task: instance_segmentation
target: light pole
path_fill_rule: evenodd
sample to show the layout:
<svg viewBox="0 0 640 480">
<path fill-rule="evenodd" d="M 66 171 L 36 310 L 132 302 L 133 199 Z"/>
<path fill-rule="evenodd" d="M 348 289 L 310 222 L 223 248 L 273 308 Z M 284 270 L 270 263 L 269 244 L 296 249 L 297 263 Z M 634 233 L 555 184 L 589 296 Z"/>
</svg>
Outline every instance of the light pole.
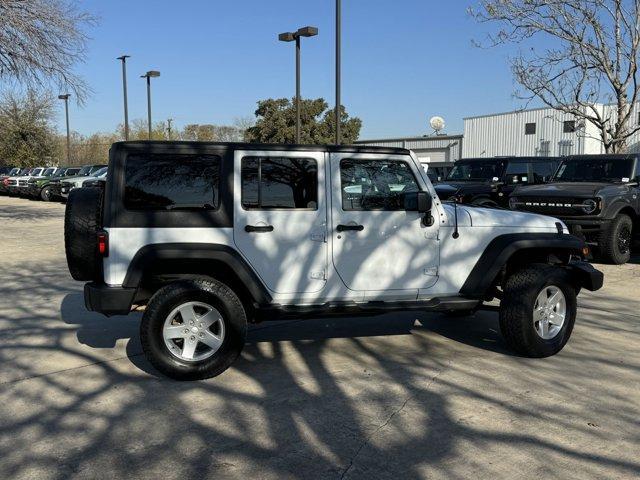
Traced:
<svg viewBox="0 0 640 480">
<path fill-rule="evenodd" d="M 129 139 L 129 134 L 128 111 L 127 87 L 126 72 L 126 59 L 131 57 L 128 55 L 123 55 L 116 58 L 122 61 L 122 75 L 123 85 L 124 107 L 124 130 L 125 140 L 128 141 Z"/>
<path fill-rule="evenodd" d="M 336 0 L 336 66 L 335 70 L 336 76 L 336 94 L 335 117 L 335 141 L 338 146 L 341 142 L 341 84 L 341 0 Z"/>
<path fill-rule="evenodd" d="M 310 37 L 318 35 L 318 29 L 315 27 L 308 26 L 299 29 L 295 32 L 287 32 L 279 34 L 278 37 L 280 41 L 287 42 L 295 41 L 296 49 L 296 101 L 295 99 L 296 107 L 296 143 L 299 144 L 301 135 L 300 114 L 300 41 L 301 37 Z"/>
<path fill-rule="evenodd" d="M 146 78 L 147 89 L 148 111 L 148 139 L 151 140 L 152 133 L 151 112 L 151 84 L 150 79 L 153 77 L 159 77 L 161 72 L 152 70 L 147 72 L 143 75 L 141 75 L 141 78 Z"/>
<path fill-rule="evenodd" d="M 65 105 L 66 127 L 66 133 L 67 155 L 67 164 L 70 165 L 70 134 L 69 119 L 68 104 L 68 100 L 71 94 L 62 94 L 58 96 L 59 99 L 64 100 Z"/>
</svg>

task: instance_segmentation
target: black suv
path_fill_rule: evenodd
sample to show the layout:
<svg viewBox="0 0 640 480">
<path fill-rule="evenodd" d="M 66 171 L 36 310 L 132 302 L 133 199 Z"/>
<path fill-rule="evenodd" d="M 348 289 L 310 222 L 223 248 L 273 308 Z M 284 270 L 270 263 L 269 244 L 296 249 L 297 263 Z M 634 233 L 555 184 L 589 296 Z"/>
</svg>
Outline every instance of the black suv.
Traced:
<svg viewBox="0 0 640 480">
<path fill-rule="evenodd" d="M 639 155 L 585 155 L 567 157 L 561 163 L 556 173 L 547 185 L 521 187 L 514 191 L 509 202 L 512 209 L 525 210 L 554 216 L 563 220 L 574 234 L 599 245 L 601 253 L 605 260 L 615 264 L 623 264 L 629 260 L 634 233 L 640 232 L 640 170 L 638 163 Z"/>
<path fill-rule="evenodd" d="M 444 182 L 434 186 L 441 200 L 453 200 L 460 203 L 491 207 L 498 206 L 507 206 L 510 193 L 519 185 L 528 185 L 544 183 L 550 179 L 556 169 L 560 159 L 555 157 L 497 157 L 491 158 L 465 159 L 457 161 Z"/>
</svg>

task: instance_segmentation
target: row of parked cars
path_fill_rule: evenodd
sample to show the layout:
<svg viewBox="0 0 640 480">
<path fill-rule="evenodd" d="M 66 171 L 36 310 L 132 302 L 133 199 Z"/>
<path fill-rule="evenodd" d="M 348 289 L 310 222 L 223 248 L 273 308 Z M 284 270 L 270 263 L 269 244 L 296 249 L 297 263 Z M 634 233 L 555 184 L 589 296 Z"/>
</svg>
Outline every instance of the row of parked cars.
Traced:
<svg viewBox="0 0 640 480">
<path fill-rule="evenodd" d="M 506 208 L 543 214 L 561 219 L 570 229 L 573 234 L 598 247 L 603 260 L 616 264 L 622 264 L 629 261 L 633 244 L 640 239 L 640 169 L 639 154 L 622 155 L 581 155 L 558 158 L 550 157 L 511 157 L 468 159 L 457 161 L 445 179 L 435 184 L 436 191 L 442 200 L 452 200 L 459 203 L 488 207 Z"/>
<path fill-rule="evenodd" d="M 69 193 L 72 189 L 87 186 L 95 186 L 106 180 L 107 166 L 100 164 L 68 167 L 34 167 L 30 168 L 8 167 L 0 167 L 0 194 L 49 201 L 62 201 L 67 198 Z"/>
</svg>

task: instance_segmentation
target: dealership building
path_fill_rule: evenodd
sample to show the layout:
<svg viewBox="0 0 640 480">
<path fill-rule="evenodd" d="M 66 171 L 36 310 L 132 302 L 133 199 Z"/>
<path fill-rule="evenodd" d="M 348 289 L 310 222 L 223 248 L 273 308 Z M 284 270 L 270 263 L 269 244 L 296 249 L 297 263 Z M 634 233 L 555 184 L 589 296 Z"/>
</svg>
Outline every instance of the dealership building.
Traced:
<svg viewBox="0 0 640 480">
<path fill-rule="evenodd" d="M 430 168 L 443 169 L 450 167 L 453 162 L 461 158 L 474 158 L 504 156 L 561 156 L 581 154 L 600 154 L 605 152 L 596 127 L 589 123 L 580 124 L 573 116 L 548 108 L 541 108 L 469 117 L 464 119 L 464 133 L 456 135 L 427 135 L 419 137 L 361 140 L 356 144 L 407 148 L 414 151 L 423 164 L 428 164 Z M 630 137 L 629 146 L 631 152 L 640 152 L 640 131 Z M 604 116 L 610 116 L 608 109 L 613 109 L 614 105 L 598 104 L 593 107 Z M 638 103 L 631 116 L 634 120 L 634 128 L 640 121 Z"/>
</svg>

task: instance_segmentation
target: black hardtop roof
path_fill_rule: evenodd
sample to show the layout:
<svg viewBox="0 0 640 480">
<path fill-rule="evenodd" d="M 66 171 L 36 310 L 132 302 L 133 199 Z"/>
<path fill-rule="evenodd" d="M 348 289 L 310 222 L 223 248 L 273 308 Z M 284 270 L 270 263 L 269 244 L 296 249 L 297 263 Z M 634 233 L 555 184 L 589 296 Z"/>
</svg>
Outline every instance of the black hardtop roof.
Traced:
<svg viewBox="0 0 640 480">
<path fill-rule="evenodd" d="M 520 162 L 557 160 L 561 160 L 561 157 L 545 156 L 499 156 L 495 157 L 485 157 L 465 158 L 457 160 L 456 162 L 479 161 L 489 162 L 493 161 L 497 162 L 501 161 L 505 161 Z"/>
<path fill-rule="evenodd" d="M 640 156 L 640 154 L 636 153 L 630 153 L 626 154 L 592 154 L 572 155 L 562 158 L 562 160 L 588 159 L 616 160 L 617 159 L 638 159 Z"/>
<path fill-rule="evenodd" d="M 409 154 L 409 149 L 390 147 L 383 147 L 364 145 L 308 145 L 286 144 L 275 144 L 232 142 L 207 142 L 185 141 L 124 141 L 114 143 L 112 147 L 120 148 L 149 146 L 160 147 L 166 146 L 187 147 L 200 147 L 204 146 L 225 147 L 237 150 L 253 150 L 272 151 L 276 150 L 285 151 L 293 151 L 308 152 L 313 151 L 355 153 L 401 154 L 405 155 Z"/>
</svg>

